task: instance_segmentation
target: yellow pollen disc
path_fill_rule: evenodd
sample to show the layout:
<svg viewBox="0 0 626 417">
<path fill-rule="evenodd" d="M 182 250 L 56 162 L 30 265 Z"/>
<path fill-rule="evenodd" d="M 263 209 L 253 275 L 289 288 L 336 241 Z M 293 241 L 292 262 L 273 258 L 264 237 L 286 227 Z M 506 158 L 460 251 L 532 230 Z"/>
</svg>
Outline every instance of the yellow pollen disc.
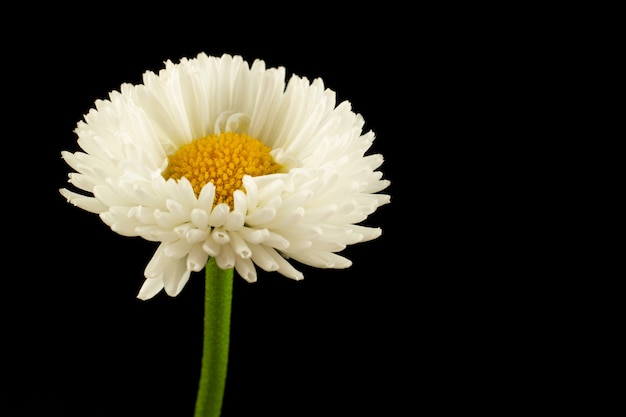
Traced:
<svg viewBox="0 0 626 417">
<path fill-rule="evenodd" d="M 189 180 L 197 197 L 205 184 L 211 182 L 216 187 L 214 205 L 225 203 L 234 209 L 233 196 L 234 191 L 242 188 L 242 179 L 244 175 L 257 176 L 266 175 L 278 172 L 281 166 L 274 161 L 270 154 L 271 149 L 260 141 L 244 133 L 240 134 L 231 132 L 226 132 L 201 138 L 183 146 L 170 156 L 168 166 L 163 175 L 166 179 L 173 178 L 178 180 L 184 177 Z"/>
</svg>

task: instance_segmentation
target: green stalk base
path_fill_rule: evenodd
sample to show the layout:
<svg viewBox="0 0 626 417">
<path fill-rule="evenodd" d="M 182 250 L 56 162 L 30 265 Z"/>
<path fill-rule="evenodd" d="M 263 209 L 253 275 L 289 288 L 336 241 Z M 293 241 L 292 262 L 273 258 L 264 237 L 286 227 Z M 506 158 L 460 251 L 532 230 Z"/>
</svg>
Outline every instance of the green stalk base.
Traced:
<svg viewBox="0 0 626 417">
<path fill-rule="evenodd" d="M 219 417 L 221 412 L 226 380 L 229 350 L 233 279 L 233 269 L 223 270 L 218 267 L 214 258 L 210 258 L 206 266 L 204 321 L 203 346 L 201 370 L 199 385 L 194 417 Z"/>
</svg>

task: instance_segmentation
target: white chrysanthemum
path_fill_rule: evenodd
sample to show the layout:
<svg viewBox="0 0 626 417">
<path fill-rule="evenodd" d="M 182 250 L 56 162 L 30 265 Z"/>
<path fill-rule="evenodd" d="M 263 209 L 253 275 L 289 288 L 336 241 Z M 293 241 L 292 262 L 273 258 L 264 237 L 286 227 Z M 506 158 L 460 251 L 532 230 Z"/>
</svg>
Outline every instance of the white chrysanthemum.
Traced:
<svg viewBox="0 0 626 417">
<path fill-rule="evenodd" d="M 358 225 L 380 206 L 389 202 L 389 195 L 377 194 L 389 184 L 377 170 L 384 160 L 381 155 L 365 155 L 374 140 L 373 132 L 363 133 L 364 118 L 352 111 L 348 101 L 336 105 L 335 93 L 317 79 L 312 82 L 294 75 L 285 84 L 285 68 L 267 68 L 262 60 L 255 60 L 251 66 L 239 56 L 210 57 L 202 53 L 192 59 L 182 59 L 177 65 L 168 60 L 160 73 L 146 72 L 140 85 L 123 84 L 119 91 L 111 92 L 108 100 L 99 100 L 77 125 L 78 144 L 83 152 L 62 152 L 63 158 L 75 172 L 69 174 L 69 183 L 86 193 L 78 193 L 66 188 L 59 190 L 70 203 L 98 215 L 114 231 L 125 236 L 138 236 L 160 243 L 145 270 L 145 281 L 137 297 L 148 300 L 163 289 L 172 297 L 179 293 L 194 271 L 202 270 L 211 256 L 222 269 L 234 268 L 248 282 L 257 280 L 256 266 L 266 271 L 276 271 L 289 278 L 302 279 L 303 275 L 287 259 L 320 268 L 346 268 L 352 263 L 338 254 L 348 245 L 373 239 L 380 235 L 380 229 Z"/>
</svg>

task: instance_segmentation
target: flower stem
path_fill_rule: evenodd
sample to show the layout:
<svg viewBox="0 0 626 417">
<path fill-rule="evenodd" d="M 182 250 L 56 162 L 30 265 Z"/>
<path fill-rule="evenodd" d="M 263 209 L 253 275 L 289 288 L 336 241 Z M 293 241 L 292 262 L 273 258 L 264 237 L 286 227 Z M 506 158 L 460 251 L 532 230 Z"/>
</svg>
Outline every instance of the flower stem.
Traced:
<svg viewBox="0 0 626 417">
<path fill-rule="evenodd" d="M 215 261 L 211 256 L 206 266 L 203 346 L 201 371 L 194 417 L 219 417 L 222 405 L 226 379 L 229 348 L 233 277 L 233 269 L 223 270 L 218 267 Z"/>
</svg>

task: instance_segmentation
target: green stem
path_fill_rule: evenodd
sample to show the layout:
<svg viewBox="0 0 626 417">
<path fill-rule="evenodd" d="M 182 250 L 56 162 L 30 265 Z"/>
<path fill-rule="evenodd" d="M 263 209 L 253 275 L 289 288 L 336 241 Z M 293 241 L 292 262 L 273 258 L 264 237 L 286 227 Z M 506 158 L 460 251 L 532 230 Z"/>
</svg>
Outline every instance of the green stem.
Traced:
<svg viewBox="0 0 626 417">
<path fill-rule="evenodd" d="M 203 348 L 201 370 L 198 392 L 194 417 L 219 417 L 222 405 L 226 379 L 229 348 L 233 277 L 233 269 L 223 270 L 218 267 L 214 258 L 210 258 L 206 266 L 204 321 Z"/>
</svg>

